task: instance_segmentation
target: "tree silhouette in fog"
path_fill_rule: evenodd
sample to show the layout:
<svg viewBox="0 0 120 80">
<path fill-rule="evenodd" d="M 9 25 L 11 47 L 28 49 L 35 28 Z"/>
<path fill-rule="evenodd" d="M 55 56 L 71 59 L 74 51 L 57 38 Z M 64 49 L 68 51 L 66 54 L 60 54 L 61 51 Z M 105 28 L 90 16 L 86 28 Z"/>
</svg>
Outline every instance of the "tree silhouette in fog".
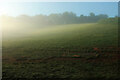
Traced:
<svg viewBox="0 0 120 80">
<path fill-rule="evenodd" d="M 49 16 L 45 15 L 41 15 L 43 14 L 33 16 L 23 15 L 15 17 L 6 16 L 4 20 L 4 21 L 8 19 L 9 19 L 10 22 L 14 22 L 17 23 L 21 24 L 19 23 L 26 25 L 33 25 L 37 26 L 50 25 L 55 25 L 68 24 L 72 24 L 87 23 L 93 23 L 97 22 L 102 19 L 106 19 L 109 17 L 105 14 L 103 14 L 95 15 L 95 14 L 91 12 L 88 16 L 83 15 L 83 14 L 79 16 L 78 17 L 75 13 L 71 12 L 66 12 L 59 14 L 60 13 L 53 14 L 47 15 Z"/>
</svg>

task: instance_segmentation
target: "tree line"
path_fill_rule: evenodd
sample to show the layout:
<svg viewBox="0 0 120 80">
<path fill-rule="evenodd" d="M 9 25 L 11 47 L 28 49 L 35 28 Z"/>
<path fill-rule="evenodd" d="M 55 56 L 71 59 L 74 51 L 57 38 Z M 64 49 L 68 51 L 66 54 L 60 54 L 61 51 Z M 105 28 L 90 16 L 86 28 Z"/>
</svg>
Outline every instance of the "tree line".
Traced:
<svg viewBox="0 0 120 80">
<path fill-rule="evenodd" d="M 120 26 L 120 17 L 117 17 L 116 15 L 116 17 L 104 19 L 99 20 L 98 23 L 99 23 L 102 24 L 100 23 L 105 24 L 119 24 Z"/>
<path fill-rule="evenodd" d="M 108 15 L 104 14 L 95 15 L 94 13 L 91 13 L 87 16 L 83 15 L 83 14 L 79 16 L 78 17 L 75 13 L 71 12 L 66 12 L 59 14 L 59 13 L 47 15 L 41 15 L 43 14 L 33 16 L 23 15 L 15 17 L 11 17 L 9 16 L 5 17 L 5 15 L 3 21 L 7 20 L 9 22 L 13 22 L 17 23 L 21 24 L 19 23 L 26 24 L 36 24 L 40 26 L 41 24 L 41 26 L 44 25 L 53 25 L 68 24 L 72 24 L 87 23 L 93 23 L 97 22 L 102 19 L 107 19 L 108 17 Z"/>
</svg>

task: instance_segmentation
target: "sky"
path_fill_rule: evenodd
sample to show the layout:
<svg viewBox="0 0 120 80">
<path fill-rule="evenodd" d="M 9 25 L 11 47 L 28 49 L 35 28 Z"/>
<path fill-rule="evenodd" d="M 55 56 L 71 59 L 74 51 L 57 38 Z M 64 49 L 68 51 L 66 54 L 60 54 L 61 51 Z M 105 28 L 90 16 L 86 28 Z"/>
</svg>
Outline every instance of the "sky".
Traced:
<svg viewBox="0 0 120 80">
<path fill-rule="evenodd" d="M 0 2 L 119 2 L 119 0 L 0 0 Z"/>
<path fill-rule="evenodd" d="M 80 14 L 89 15 L 90 12 L 92 12 L 96 14 L 96 15 L 101 14 L 106 14 L 111 17 L 117 16 L 118 14 L 118 3 L 116 2 L 15 2 L 11 3 L 1 3 L 0 6 L 0 15 L 2 15 L 15 16 L 23 15 L 23 14 L 31 16 L 42 14 L 44 15 L 48 15 L 52 13 L 62 13 L 68 11 L 68 12 L 72 12 L 76 13 L 77 17 L 78 16 L 82 15 Z"/>
</svg>

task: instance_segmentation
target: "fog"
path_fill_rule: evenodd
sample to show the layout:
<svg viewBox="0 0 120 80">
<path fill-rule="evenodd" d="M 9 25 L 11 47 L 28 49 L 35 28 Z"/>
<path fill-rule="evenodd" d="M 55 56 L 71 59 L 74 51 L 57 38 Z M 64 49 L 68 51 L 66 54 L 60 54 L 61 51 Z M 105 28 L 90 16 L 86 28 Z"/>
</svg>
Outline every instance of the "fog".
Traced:
<svg viewBox="0 0 120 80">
<path fill-rule="evenodd" d="M 21 15 L 16 17 L 6 16 L 7 15 L 0 16 L 2 28 L 2 35 L 3 37 L 1 38 L 5 39 L 12 38 L 24 37 L 33 35 L 33 33 L 37 31 L 42 32 L 43 32 L 43 29 L 46 28 L 54 27 L 56 25 L 60 25 L 75 24 L 91 23 L 95 23 L 102 19 L 105 19 L 109 17 L 105 14 L 103 14 L 95 15 L 94 13 L 90 13 L 89 16 L 82 15 L 78 16 L 75 13 L 71 12 L 65 12 L 61 14 L 51 14 L 47 16 L 48 15 L 44 15 L 40 14 L 35 16 Z"/>
</svg>

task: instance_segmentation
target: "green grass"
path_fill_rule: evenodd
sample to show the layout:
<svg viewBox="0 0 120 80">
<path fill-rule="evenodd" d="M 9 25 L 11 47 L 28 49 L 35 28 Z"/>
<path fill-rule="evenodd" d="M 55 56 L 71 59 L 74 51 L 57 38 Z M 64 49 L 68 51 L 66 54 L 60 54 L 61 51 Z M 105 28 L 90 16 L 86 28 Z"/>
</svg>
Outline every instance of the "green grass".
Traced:
<svg viewBox="0 0 120 80">
<path fill-rule="evenodd" d="M 19 57 L 23 55 L 26 56 L 24 55 L 31 57 L 44 57 L 45 54 L 45 57 L 49 55 L 60 55 L 65 52 L 61 50 L 63 49 L 68 50 L 80 49 L 80 47 L 106 47 L 111 46 L 116 47 L 117 45 L 117 25 L 111 25 L 93 24 L 73 24 L 69 25 L 66 25 L 56 26 L 48 28 L 44 28 L 43 30 L 41 29 L 39 30 L 37 29 L 30 33 L 32 34 L 26 37 L 18 38 L 18 36 L 11 39 L 3 40 L 3 51 L 4 55 L 15 56 L 19 56 Z M 52 50 L 53 51 L 48 51 L 48 50 Z"/>
<path fill-rule="evenodd" d="M 114 65 L 118 65 L 115 63 L 99 63 L 101 62 L 96 63 L 84 62 L 80 60 L 73 60 L 75 61 L 69 60 L 50 60 L 52 61 L 48 60 L 50 61 L 45 61 L 37 63 L 33 62 L 34 63 L 17 63 L 19 62 L 15 63 L 7 64 L 3 64 L 3 76 L 4 78 L 8 77 L 13 78 L 23 78 L 21 77 L 30 78 L 117 78 L 119 77 L 117 73 L 118 71 L 117 72 L 118 68 Z"/>
<path fill-rule="evenodd" d="M 13 77 L 11 78 L 18 77 L 24 77 L 28 78 L 39 77 L 46 78 L 44 77 L 51 78 L 55 77 L 60 78 L 68 78 L 66 77 L 75 78 L 83 78 L 98 77 L 107 78 L 116 77 L 118 76 L 116 72 L 117 70 L 116 66 L 117 62 L 111 62 L 101 63 L 103 62 L 93 63 L 95 62 L 90 63 L 89 64 L 89 59 L 97 59 L 96 53 L 100 53 L 101 52 L 94 51 L 93 48 L 96 47 L 100 48 L 101 47 L 117 47 L 117 36 L 118 38 L 117 31 L 118 33 L 117 25 L 107 24 L 101 24 L 93 23 L 91 24 L 79 24 L 61 25 L 48 27 L 40 29 L 34 29 L 28 33 L 27 32 L 20 35 L 24 35 L 19 37 L 15 33 L 14 37 L 8 38 L 7 39 L 4 35 L 3 38 L 3 77 Z M 46 59 L 51 58 L 58 58 L 62 57 L 63 54 L 65 54 L 64 59 L 69 58 L 73 58 L 74 59 L 73 55 L 80 55 L 80 57 L 78 57 L 78 60 L 60 60 L 50 61 Z M 83 48 L 87 48 L 87 50 L 92 54 L 84 54 L 87 53 L 86 49 L 84 50 Z M 86 61 L 88 61 L 88 62 L 82 62 L 82 57 Z M 103 55 L 102 57 L 99 58 L 103 58 Z M 89 75 L 92 74 L 92 76 Z"/>
</svg>

